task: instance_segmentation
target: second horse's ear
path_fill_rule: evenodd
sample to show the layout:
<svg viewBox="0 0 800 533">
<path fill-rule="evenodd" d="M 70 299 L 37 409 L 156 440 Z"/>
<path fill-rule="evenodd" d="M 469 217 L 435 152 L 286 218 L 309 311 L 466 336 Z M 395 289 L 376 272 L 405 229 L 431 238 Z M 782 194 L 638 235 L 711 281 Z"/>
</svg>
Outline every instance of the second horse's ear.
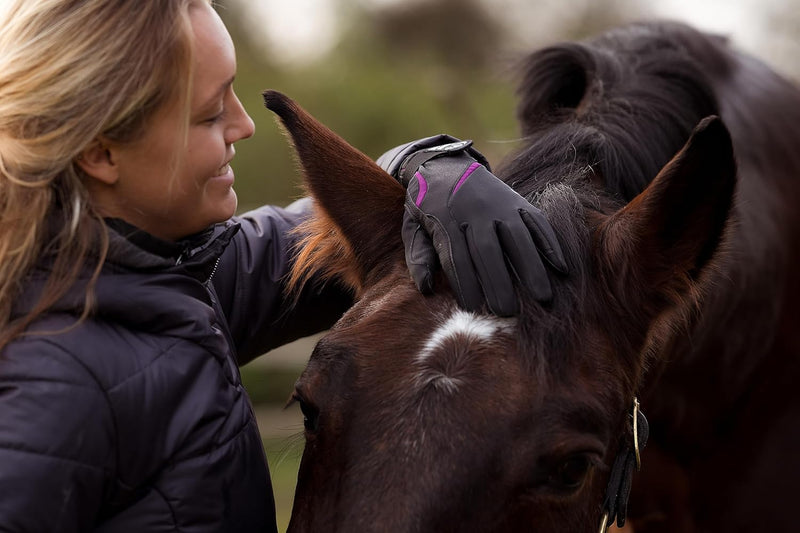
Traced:
<svg viewBox="0 0 800 533">
<path fill-rule="evenodd" d="M 318 121 L 285 95 L 274 91 L 266 91 L 264 97 L 265 105 L 279 116 L 293 143 L 304 172 L 304 182 L 318 209 L 317 218 L 322 222 L 307 242 L 305 253 L 317 251 L 316 255 L 326 265 L 318 265 L 321 269 L 339 277 L 358 291 L 369 279 L 382 276 L 385 267 L 395 262 L 387 260 L 387 254 L 395 254 L 402 259 L 403 249 L 401 234 L 405 194 L 403 187 L 372 160 Z"/>
<path fill-rule="evenodd" d="M 660 172 L 650 185 L 627 205 L 607 219 L 599 228 L 596 237 L 606 264 L 606 277 L 615 287 L 615 291 L 628 306 L 642 308 L 643 320 L 651 320 L 668 306 L 691 296 L 703 272 L 721 248 L 734 197 L 736 181 L 736 167 L 730 134 L 720 118 L 712 116 L 700 122 L 683 148 Z"/>
</svg>

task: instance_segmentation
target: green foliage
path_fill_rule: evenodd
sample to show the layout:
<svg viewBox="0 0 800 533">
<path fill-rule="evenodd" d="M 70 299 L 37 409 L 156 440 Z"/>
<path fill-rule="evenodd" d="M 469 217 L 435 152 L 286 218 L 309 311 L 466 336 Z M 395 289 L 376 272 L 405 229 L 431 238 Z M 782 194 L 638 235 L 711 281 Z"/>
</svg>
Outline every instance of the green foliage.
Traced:
<svg viewBox="0 0 800 533">
<path fill-rule="evenodd" d="M 294 388 L 294 385 L 303 368 L 268 366 L 251 364 L 240 368 L 242 383 L 254 405 L 267 404 L 282 406 L 287 403 Z"/>
<path fill-rule="evenodd" d="M 278 439 L 273 438 L 263 440 L 265 450 L 268 458 L 276 508 L 276 519 L 279 531 L 286 531 L 290 518 L 300 461 L 303 445 L 303 441 L 288 442 L 284 439 Z"/>
</svg>

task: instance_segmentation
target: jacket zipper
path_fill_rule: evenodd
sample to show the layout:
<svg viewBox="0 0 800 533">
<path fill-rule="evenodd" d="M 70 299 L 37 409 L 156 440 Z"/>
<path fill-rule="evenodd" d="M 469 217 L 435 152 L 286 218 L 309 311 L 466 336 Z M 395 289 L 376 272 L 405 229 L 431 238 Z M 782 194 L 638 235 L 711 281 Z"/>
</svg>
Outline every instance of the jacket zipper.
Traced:
<svg viewBox="0 0 800 533">
<path fill-rule="evenodd" d="M 215 326 L 221 330 L 226 340 L 229 347 L 230 357 L 226 357 L 230 370 L 237 384 L 241 383 L 241 377 L 236 363 L 237 357 L 235 345 L 227 325 L 223 319 L 224 315 L 211 285 L 211 281 L 218 268 L 221 258 L 217 258 L 213 269 L 204 285 L 211 301 L 214 312 L 217 319 Z"/>
</svg>

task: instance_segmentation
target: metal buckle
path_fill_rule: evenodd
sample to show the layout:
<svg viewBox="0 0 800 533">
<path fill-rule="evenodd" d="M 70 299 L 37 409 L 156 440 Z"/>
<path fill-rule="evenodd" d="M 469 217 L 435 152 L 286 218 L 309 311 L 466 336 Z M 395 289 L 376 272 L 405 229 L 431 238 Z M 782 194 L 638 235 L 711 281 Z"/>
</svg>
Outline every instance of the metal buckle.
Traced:
<svg viewBox="0 0 800 533">
<path fill-rule="evenodd" d="M 604 512 L 601 523 L 599 533 L 606 533 L 609 527 L 608 522 L 609 517 L 609 513 L 608 512 Z"/>
</svg>

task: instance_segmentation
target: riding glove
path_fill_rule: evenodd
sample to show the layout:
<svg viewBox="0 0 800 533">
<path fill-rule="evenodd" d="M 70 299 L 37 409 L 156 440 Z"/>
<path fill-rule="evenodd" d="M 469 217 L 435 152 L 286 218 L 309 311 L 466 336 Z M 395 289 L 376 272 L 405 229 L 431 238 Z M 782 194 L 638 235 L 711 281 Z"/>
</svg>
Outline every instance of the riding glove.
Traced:
<svg viewBox="0 0 800 533">
<path fill-rule="evenodd" d="M 461 141 L 447 135 L 437 135 L 399 146 L 383 154 L 376 162 L 407 188 L 402 234 L 406 250 L 406 263 L 417 286 L 422 293 L 432 292 L 437 257 L 461 306 L 469 310 L 479 310 L 485 301 L 492 312 L 501 316 L 510 316 L 519 312 L 512 276 L 539 302 L 546 303 L 552 299 L 552 289 L 542 258 L 559 272 L 566 273 L 567 266 L 555 233 L 542 213 L 490 172 L 488 162 L 468 141 Z"/>
</svg>

